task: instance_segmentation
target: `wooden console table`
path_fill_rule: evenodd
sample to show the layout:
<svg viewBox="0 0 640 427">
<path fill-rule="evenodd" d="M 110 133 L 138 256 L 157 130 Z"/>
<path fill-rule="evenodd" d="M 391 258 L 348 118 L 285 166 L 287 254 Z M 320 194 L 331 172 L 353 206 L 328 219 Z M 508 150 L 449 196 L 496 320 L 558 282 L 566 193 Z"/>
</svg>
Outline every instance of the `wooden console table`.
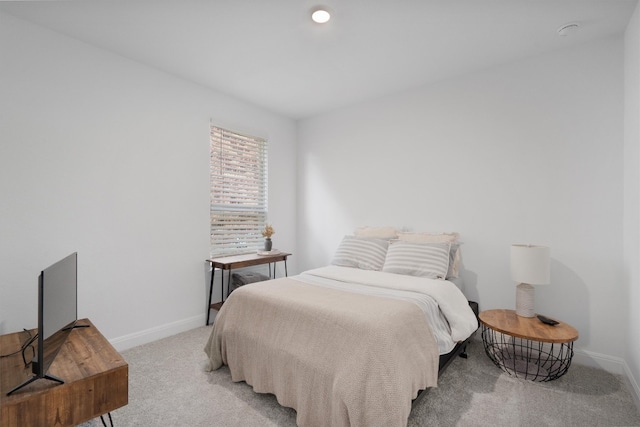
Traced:
<svg viewBox="0 0 640 427">
<path fill-rule="evenodd" d="M 88 319 L 80 319 L 77 324 L 90 326 L 73 330 L 48 371 L 53 375 L 64 380 L 64 385 L 44 379 L 38 379 L 7 397 L 7 392 L 31 376 L 31 366 L 25 367 L 20 349 L 28 337 L 28 333 L 23 331 L 0 336 L 0 354 L 18 353 L 0 359 L 0 426 L 5 427 L 53 426 L 57 427 L 74 426 L 112 411 L 128 403 L 128 364 Z M 27 353 L 28 361 L 34 355 Z"/>
<path fill-rule="evenodd" d="M 258 265 L 269 264 L 269 276 L 275 279 L 275 263 L 283 261 L 285 269 L 285 276 L 288 276 L 286 258 L 292 254 L 281 252 L 280 253 L 268 255 L 246 254 L 213 258 L 206 261 L 211 264 L 212 270 L 211 275 L 209 295 L 209 300 L 207 308 L 207 314 L 206 325 L 209 324 L 211 309 L 219 310 L 224 302 L 224 270 L 228 271 L 227 284 L 227 298 L 229 295 L 229 289 L 232 269 L 240 268 Z M 223 270 L 221 289 L 221 301 L 216 303 L 211 302 L 216 268 Z M 271 264 L 274 263 L 273 276 L 271 276 Z"/>
</svg>

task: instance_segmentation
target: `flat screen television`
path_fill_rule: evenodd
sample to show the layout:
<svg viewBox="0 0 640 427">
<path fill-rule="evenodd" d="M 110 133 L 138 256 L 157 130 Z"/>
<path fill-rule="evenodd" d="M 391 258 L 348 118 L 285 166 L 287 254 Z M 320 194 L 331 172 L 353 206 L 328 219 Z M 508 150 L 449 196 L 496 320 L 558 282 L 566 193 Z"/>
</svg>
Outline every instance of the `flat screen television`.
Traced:
<svg viewBox="0 0 640 427">
<path fill-rule="evenodd" d="M 77 322 L 77 253 L 73 253 L 43 270 L 40 274 L 38 280 L 38 321 L 37 344 L 34 357 L 31 363 L 33 376 L 7 393 L 9 395 L 37 379 L 48 379 L 64 384 L 63 380 L 52 375 L 48 374 L 48 370 Z"/>
</svg>

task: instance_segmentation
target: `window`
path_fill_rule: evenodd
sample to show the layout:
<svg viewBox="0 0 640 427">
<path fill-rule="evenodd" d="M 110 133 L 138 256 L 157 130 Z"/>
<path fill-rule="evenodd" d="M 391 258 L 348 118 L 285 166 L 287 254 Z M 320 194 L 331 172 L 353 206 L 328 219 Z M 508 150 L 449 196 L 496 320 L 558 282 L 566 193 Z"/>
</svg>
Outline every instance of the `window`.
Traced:
<svg viewBox="0 0 640 427">
<path fill-rule="evenodd" d="M 264 242 L 261 232 L 267 222 L 267 141 L 260 138 L 238 134 L 212 125 L 210 143 L 211 196 L 210 207 L 210 236 L 211 256 L 217 256 L 252 252 L 261 247 Z"/>
</svg>

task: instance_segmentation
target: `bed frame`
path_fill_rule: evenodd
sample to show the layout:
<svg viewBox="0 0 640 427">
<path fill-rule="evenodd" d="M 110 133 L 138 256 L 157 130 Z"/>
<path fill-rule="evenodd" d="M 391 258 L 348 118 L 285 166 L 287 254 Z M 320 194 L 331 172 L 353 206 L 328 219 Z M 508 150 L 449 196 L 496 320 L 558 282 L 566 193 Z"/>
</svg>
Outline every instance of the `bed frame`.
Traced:
<svg viewBox="0 0 640 427">
<path fill-rule="evenodd" d="M 446 354 L 440 355 L 438 372 L 441 373 L 446 369 L 456 356 L 458 356 L 466 359 L 468 356 L 466 352 L 466 347 L 475 334 L 475 332 L 465 340 L 457 344 L 452 351 Z M 419 390 L 417 397 L 412 402 L 412 408 L 419 402 L 429 389 Z M 477 302 L 469 301 L 469 305 L 478 319 L 479 311 L 479 307 Z"/>
</svg>

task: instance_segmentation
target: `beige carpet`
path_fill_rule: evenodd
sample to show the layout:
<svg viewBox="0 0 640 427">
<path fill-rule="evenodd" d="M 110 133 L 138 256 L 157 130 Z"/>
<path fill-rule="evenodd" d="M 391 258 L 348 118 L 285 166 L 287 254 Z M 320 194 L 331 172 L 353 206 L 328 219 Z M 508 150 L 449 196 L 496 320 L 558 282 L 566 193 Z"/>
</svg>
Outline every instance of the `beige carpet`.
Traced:
<svg viewBox="0 0 640 427">
<path fill-rule="evenodd" d="M 441 376 L 438 388 L 430 390 L 413 410 L 408 421 L 410 426 L 640 426 L 640 415 L 622 378 L 599 370 L 573 364 L 564 378 L 548 383 L 532 383 L 513 378 L 495 367 L 485 354 L 481 342 L 472 342 L 468 359 L 457 358 Z M 129 404 L 111 413 L 115 427 L 148 426 L 295 426 L 295 410 L 280 407 L 273 395 L 257 394 L 246 383 L 232 383 L 227 367 L 214 372 L 205 372 L 206 357 L 202 349 L 212 329 L 209 325 L 122 352 L 129 365 Z M 103 426 L 99 418 L 81 425 L 85 427 Z"/>
</svg>

